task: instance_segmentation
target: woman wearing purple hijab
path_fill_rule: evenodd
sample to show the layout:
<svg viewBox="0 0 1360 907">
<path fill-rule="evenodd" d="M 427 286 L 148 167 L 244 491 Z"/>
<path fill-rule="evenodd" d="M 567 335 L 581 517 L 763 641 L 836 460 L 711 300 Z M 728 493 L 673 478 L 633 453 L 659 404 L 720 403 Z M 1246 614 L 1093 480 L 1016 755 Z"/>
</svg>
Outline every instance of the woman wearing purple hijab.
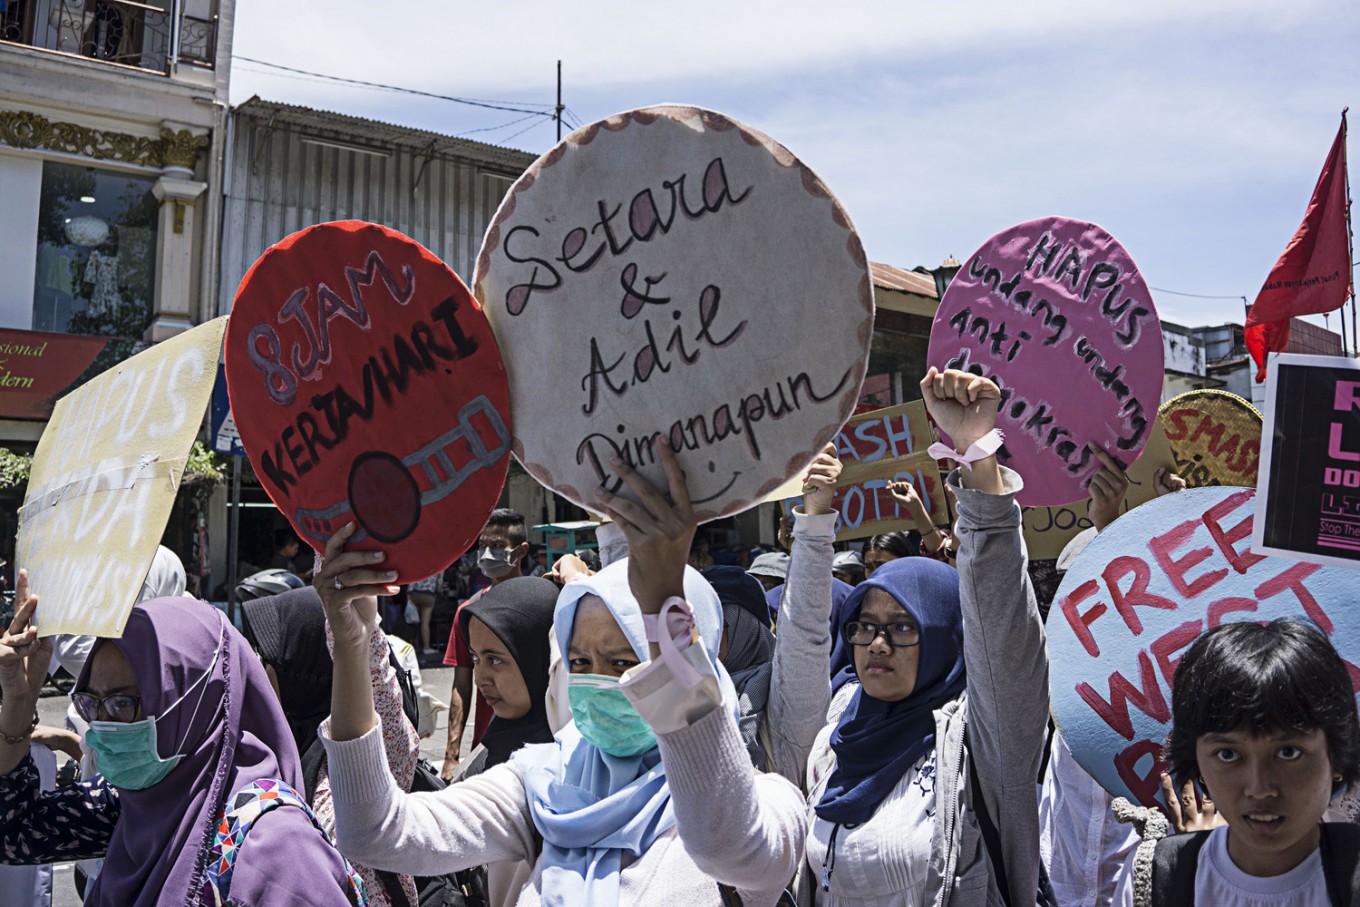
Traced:
<svg viewBox="0 0 1360 907">
<path fill-rule="evenodd" d="M 302 780 L 295 743 L 263 668 L 241 635 L 211 605 L 182 598 L 152 600 L 133 608 L 121 639 L 98 639 L 72 696 L 91 724 L 86 741 L 95 752 L 100 776 L 56 791 L 41 792 L 26 748 L 32 717 L 51 653 L 51 639 L 38 639 L 31 620 L 36 604 L 21 570 L 15 620 L 0 638 L 0 862 L 26 864 L 104 856 L 104 869 L 84 898 L 92 905 L 213 905 L 226 884 L 232 904 L 255 907 L 303 903 L 340 906 L 363 903 L 362 887 L 355 884 L 350 869 L 304 809 L 289 806 L 265 811 L 236 846 L 223 846 L 222 835 L 237 830 L 252 817 L 238 812 L 228 828 L 223 813 L 248 801 L 264 805 L 284 785 L 301 790 Z M 250 791 L 269 792 L 256 802 Z"/>
</svg>

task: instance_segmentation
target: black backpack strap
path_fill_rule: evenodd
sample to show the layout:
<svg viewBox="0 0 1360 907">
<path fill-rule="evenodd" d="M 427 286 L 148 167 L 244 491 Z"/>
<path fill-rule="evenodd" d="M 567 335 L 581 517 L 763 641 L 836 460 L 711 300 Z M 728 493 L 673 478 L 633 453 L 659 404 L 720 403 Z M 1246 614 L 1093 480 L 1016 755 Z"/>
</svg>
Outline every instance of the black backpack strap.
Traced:
<svg viewBox="0 0 1360 907">
<path fill-rule="evenodd" d="M 396 873 L 377 869 L 375 872 L 393 907 L 414 907 L 407 896 Z"/>
<path fill-rule="evenodd" d="M 976 761 L 972 758 L 971 749 L 967 728 L 965 726 L 964 737 L 964 744 L 969 770 L 969 786 L 971 794 L 973 813 L 977 820 L 992 870 L 993 876 L 1003 901 L 1008 907 L 1012 907 L 1004 860 L 1001 856 L 1002 850 L 999 831 L 987 808 L 976 767 Z"/>
<path fill-rule="evenodd" d="M 1050 716 L 1047 726 L 1046 735 L 1037 779 L 1038 783 L 1043 783 L 1044 778 L 1051 760 L 1053 748 L 1055 744 L 1055 740 L 1056 724 L 1053 718 Z"/>
<path fill-rule="evenodd" d="M 392 645 L 389 642 L 389 663 L 394 670 L 397 677 L 402 694 L 403 710 L 413 728 L 418 728 L 420 711 L 418 696 L 415 690 L 412 675 L 401 663 Z"/>
<path fill-rule="evenodd" d="M 322 771 L 326 764 L 326 755 L 322 742 L 319 737 L 313 739 L 312 743 L 305 752 L 301 754 L 300 761 L 303 772 L 304 788 L 304 794 L 309 805 L 314 802 Z"/>
<path fill-rule="evenodd" d="M 1349 823 L 1322 823 L 1319 849 L 1331 904 L 1343 907 L 1360 903 L 1360 826 Z"/>
<path fill-rule="evenodd" d="M 1151 871 L 1151 904 L 1155 907 L 1194 907 L 1195 882 L 1199 855 L 1211 832 L 1203 831 L 1194 833 L 1174 835 L 1158 840 L 1154 853 Z"/>
</svg>

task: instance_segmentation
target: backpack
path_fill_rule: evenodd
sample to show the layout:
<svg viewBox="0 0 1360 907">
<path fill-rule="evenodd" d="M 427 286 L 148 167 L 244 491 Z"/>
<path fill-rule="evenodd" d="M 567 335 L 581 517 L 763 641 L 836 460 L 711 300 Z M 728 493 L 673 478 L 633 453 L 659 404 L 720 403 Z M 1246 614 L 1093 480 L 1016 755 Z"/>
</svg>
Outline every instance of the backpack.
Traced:
<svg viewBox="0 0 1360 907">
<path fill-rule="evenodd" d="M 221 907 L 231 907 L 230 889 L 235 863 L 245 838 L 258 819 L 275 808 L 287 806 L 300 809 L 334 848 L 334 843 L 318 822 L 311 808 L 298 792 L 280 780 L 263 779 L 249 784 L 233 796 L 215 832 L 205 875 L 205 888 L 211 891 L 213 903 Z M 368 902 L 363 882 L 348 860 L 341 856 L 348 878 L 347 898 L 354 907 L 367 907 Z"/>
<path fill-rule="evenodd" d="M 486 893 L 485 872 L 480 867 L 432 877 L 415 877 L 419 905 L 410 905 L 403 892 L 396 873 L 378 870 L 377 874 L 392 903 L 398 907 L 483 907 L 490 903 Z M 429 761 L 421 757 L 417 762 L 410 793 L 431 792 L 442 790 L 447 786 Z"/>
<path fill-rule="evenodd" d="M 1211 831 L 1204 831 L 1169 836 L 1157 842 L 1152 865 L 1150 903 L 1155 907 L 1193 907 L 1195 900 L 1195 882 L 1199 855 Z M 1319 849 L 1330 902 L 1337 907 L 1349 907 L 1360 904 L 1360 827 L 1349 823 L 1322 823 Z"/>
</svg>

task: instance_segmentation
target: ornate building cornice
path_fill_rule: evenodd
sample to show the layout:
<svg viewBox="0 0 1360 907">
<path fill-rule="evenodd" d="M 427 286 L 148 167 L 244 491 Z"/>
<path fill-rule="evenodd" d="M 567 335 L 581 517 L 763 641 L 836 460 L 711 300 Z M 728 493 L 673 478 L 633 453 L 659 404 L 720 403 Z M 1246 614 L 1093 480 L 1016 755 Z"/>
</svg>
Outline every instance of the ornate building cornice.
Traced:
<svg viewBox="0 0 1360 907">
<path fill-rule="evenodd" d="M 96 129 L 66 122 L 54 122 L 40 115 L 26 111 L 0 111 L 0 142 L 18 149 L 41 149 L 84 156 L 96 160 L 107 160 L 159 168 L 170 167 L 193 168 L 200 152 L 209 146 L 208 135 L 196 135 L 187 129 L 174 130 L 162 128 L 158 139 Z"/>
</svg>

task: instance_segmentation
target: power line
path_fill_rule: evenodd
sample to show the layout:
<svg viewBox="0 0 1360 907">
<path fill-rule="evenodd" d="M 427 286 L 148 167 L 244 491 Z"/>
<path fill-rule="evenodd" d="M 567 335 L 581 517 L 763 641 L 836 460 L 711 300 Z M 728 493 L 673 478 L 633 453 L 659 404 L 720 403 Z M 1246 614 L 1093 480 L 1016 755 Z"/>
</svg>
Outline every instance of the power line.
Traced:
<svg viewBox="0 0 1360 907">
<path fill-rule="evenodd" d="M 534 118 L 538 114 L 531 114 L 496 126 L 479 128 L 453 134 L 453 137 L 461 137 L 477 133 L 500 130 L 523 122 L 526 120 Z"/>
<path fill-rule="evenodd" d="M 1154 287 L 1148 288 L 1157 292 L 1185 297 L 1206 299 L 1229 300 L 1246 300 L 1245 296 L 1241 294 L 1229 295 L 1212 295 L 1189 293 Z"/>
<path fill-rule="evenodd" d="M 499 141 L 506 143 L 545 122 L 545 120 L 539 120 L 511 135 L 500 139 Z"/>
<path fill-rule="evenodd" d="M 484 108 L 548 117 L 553 116 L 549 111 L 525 109 L 538 102 L 496 102 L 484 100 L 451 96 L 381 83 L 335 76 L 282 65 L 234 54 L 234 59 L 282 71 L 334 82 L 392 91 Z M 519 104 L 522 106 L 508 106 L 511 104 Z M 537 105 L 551 107 L 556 105 Z"/>
</svg>

